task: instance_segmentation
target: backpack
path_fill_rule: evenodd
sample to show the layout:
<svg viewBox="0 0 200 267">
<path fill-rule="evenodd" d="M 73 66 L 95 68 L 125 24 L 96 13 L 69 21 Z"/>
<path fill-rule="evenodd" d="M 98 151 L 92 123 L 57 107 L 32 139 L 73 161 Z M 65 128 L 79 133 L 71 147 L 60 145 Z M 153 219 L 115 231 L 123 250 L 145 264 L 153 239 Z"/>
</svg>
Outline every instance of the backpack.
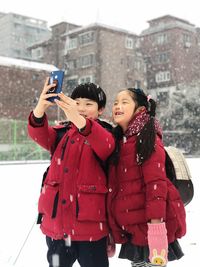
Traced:
<svg viewBox="0 0 200 267">
<path fill-rule="evenodd" d="M 185 206 L 190 203 L 190 202 L 193 198 L 194 193 L 194 189 L 193 184 L 191 178 L 191 174 L 188 165 L 184 156 L 180 150 L 174 147 L 170 146 L 166 147 L 165 148 L 166 159 L 165 164 L 166 172 L 167 176 L 179 191 L 181 198 Z"/>
</svg>

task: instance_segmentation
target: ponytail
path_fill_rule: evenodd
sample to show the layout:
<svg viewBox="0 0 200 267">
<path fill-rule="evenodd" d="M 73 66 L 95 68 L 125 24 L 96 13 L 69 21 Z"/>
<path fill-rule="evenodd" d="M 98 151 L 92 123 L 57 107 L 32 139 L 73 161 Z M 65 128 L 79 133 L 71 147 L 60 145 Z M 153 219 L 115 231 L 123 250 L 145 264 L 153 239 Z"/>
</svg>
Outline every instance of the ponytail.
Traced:
<svg viewBox="0 0 200 267">
<path fill-rule="evenodd" d="M 137 136 L 136 146 L 137 156 L 137 160 L 138 164 L 141 164 L 150 157 L 153 151 L 155 151 L 155 143 L 156 135 L 155 124 L 155 120 L 156 102 L 152 99 L 147 97 L 147 112 L 149 115 L 149 119 Z"/>
</svg>

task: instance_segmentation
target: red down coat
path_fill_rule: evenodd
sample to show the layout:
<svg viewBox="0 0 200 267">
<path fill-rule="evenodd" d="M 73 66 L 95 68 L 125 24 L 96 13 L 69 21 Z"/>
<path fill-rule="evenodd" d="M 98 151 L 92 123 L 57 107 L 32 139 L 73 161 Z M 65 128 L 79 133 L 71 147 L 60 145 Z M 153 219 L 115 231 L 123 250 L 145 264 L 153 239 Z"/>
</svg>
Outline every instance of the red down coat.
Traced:
<svg viewBox="0 0 200 267">
<path fill-rule="evenodd" d="M 100 239 L 108 234 L 108 229 L 106 215 L 106 209 L 107 181 L 103 170 L 100 165 L 99 159 L 105 161 L 112 152 L 114 148 L 114 137 L 96 121 L 87 120 L 86 128 L 83 133 L 79 133 L 77 129 L 74 125 L 67 131 L 57 146 L 52 158 L 51 163 L 39 200 L 38 208 L 39 212 L 43 214 L 43 219 L 41 225 L 41 229 L 44 234 L 55 239 L 64 239 L 71 235 L 71 240 L 86 241 L 88 240 L 93 241 Z M 29 136 L 42 147 L 50 151 L 55 143 L 56 136 L 56 132 L 54 128 L 49 126 L 46 115 L 45 116 L 43 125 L 33 125 L 30 114 L 28 128 Z"/>
<path fill-rule="evenodd" d="M 166 224 L 168 239 L 169 244 L 175 240 L 175 239 L 180 238 L 184 235 L 186 231 L 185 210 L 181 199 L 179 193 L 175 187 L 166 176 L 165 169 L 165 153 L 162 142 L 159 136 L 156 137 L 156 141 L 155 150 L 149 159 L 145 161 L 142 165 L 138 165 L 136 161 L 136 153 L 135 149 L 136 145 L 136 134 L 121 142 L 120 159 L 117 166 L 111 165 L 110 169 L 109 180 L 108 208 L 109 222 L 112 232 L 112 233 L 116 243 L 125 243 L 127 240 L 126 233 L 130 233 L 132 236 L 132 243 L 136 245 L 143 246 L 148 244 L 147 237 L 147 222 L 153 219 L 163 218 Z"/>
</svg>

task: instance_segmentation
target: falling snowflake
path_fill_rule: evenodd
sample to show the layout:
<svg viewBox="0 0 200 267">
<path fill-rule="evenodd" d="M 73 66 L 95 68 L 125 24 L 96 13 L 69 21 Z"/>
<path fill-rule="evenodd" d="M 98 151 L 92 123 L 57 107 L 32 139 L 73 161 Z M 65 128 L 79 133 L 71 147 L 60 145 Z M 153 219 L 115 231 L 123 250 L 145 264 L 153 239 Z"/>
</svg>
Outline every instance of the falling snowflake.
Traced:
<svg viewBox="0 0 200 267">
<path fill-rule="evenodd" d="M 58 254 L 53 254 L 52 257 L 52 263 L 53 267 L 59 267 L 60 263 L 59 256 Z"/>
<path fill-rule="evenodd" d="M 103 223 L 101 222 L 100 221 L 99 226 L 101 231 L 103 231 Z"/>
<path fill-rule="evenodd" d="M 70 247 L 71 245 L 71 236 L 69 234 L 68 236 L 65 240 L 65 246 Z"/>
</svg>

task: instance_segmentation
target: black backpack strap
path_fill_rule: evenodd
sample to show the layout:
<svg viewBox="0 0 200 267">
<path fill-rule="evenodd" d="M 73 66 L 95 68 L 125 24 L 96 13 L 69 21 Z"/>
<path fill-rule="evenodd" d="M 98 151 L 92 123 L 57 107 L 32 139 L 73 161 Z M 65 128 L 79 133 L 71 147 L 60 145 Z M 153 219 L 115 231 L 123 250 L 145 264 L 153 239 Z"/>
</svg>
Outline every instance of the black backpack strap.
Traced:
<svg viewBox="0 0 200 267">
<path fill-rule="evenodd" d="M 54 127 L 54 129 L 56 132 L 56 138 L 53 148 L 51 152 L 51 157 L 52 157 L 54 152 L 55 152 L 56 149 L 58 144 L 62 138 L 69 129 L 71 127 L 71 123 L 69 122 L 65 122 L 67 123 L 63 124 L 63 127 L 58 128 Z"/>
<path fill-rule="evenodd" d="M 173 163 L 166 150 L 165 149 L 165 154 L 166 158 L 165 159 L 165 163 L 166 175 L 171 182 L 176 186 L 176 176 L 175 169 Z"/>
</svg>

